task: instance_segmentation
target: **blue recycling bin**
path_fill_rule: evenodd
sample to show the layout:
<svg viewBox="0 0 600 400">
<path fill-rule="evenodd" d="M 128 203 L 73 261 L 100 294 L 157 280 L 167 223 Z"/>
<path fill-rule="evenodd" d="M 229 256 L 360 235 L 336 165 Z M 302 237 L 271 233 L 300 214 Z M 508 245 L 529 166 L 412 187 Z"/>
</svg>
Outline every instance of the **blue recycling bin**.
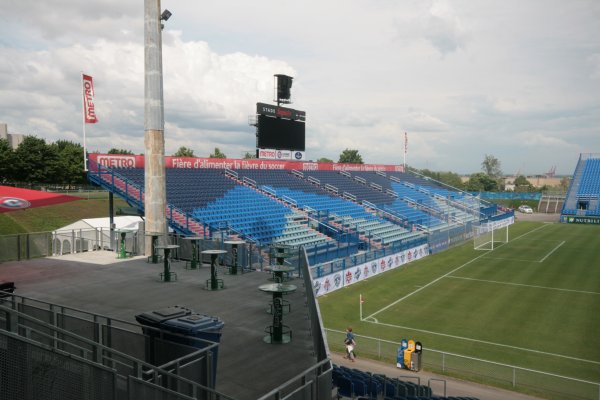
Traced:
<svg viewBox="0 0 600 400">
<path fill-rule="evenodd" d="M 135 316 L 136 321 L 142 325 L 142 331 L 146 337 L 145 346 L 146 361 L 154 365 L 160 364 L 161 360 L 157 359 L 157 355 L 155 351 L 155 339 L 161 337 L 166 340 L 173 340 L 160 331 L 164 329 L 162 325 L 165 321 L 173 318 L 186 316 L 191 314 L 193 310 L 180 306 L 172 306 L 160 310 L 144 312 Z"/>
<path fill-rule="evenodd" d="M 147 356 L 147 361 L 156 366 L 156 359 L 154 348 L 154 338 L 162 336 L 163 339 L 176 343 L 194 347 L 201 349 L 207 347 L 213 343 L 219 344 L 224 323 L 220 318 L 197 313 L 188 308 L 180 306 L 173 306 L 155 311 L 144 312 L 135 316 L 137 322 L 141 324 L 144 334 L 148 336 L 146 352 Z M 216 374 L 218 355 L 218 346 L 214 346 L 211 350 L 213 362 L 213 388 L 216 380 Z M 144 326 L 153 328 L 157 329 L 150 329 L 144 328 Z M 173 333 L 171 336 L 167 333 Z"/>
<path fill-rule="evenodd" d="M 137 322 L 144 326 L 161 329 L 164 322 L 170 319 L 186 316 L 191 314 L 193 311 L 185 307 L 179 306 L 177 305 L 158 310 L 146 312 L 136 315 L 135 318 Z M 152 336 L 158 336 L 158 332 L 151 329 L 143 329 L 143 332 Z"/>
<path fill-rule="evenodd" d="M 161 325 L 163 330 L 195 338 L 201 339 L 204 341 L 190 340 L 180 336 L 172 337 L 173 340 L 179 343 L 200 348 L 208 347 L 211 343 L 210 342 L 219 344 L 224 323 L 220 318 L 196 313 L 192 312 L 191 314 L 173 318 L 165 321 Z M 218 345 L 211 349 L 212 356 L 213 376 L 213 388 L 216 382 L 218 353 Z"/>
</svg>

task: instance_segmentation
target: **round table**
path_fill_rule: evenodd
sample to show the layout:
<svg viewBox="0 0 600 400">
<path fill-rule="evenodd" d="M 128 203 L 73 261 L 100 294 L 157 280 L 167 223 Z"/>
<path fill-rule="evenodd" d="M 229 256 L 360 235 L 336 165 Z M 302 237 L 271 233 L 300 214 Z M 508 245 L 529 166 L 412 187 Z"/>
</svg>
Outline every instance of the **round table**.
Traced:
<svg viewBox="0 0 600 400">
<path fill-rule="evenodd" d="M 170 282 L 172 276 L 176 278 L 176 274 L 170 271 L 170 254 L 171 250 L 177 249 L 181 246 L 177 245 L 173 245 L 167 244 L 169 245 L 157 245 L 155 248 L 158 250 L 163 250 L 164 254 L 163 256 L 164 266 L 164 271 L 160 274 L 163 281 L 166 282 Z"/>
<path fill-rule="evenodd" d="M 272 279 L 276 282 L 282 282 L 286 279 L 284 279 L 284 274 L 288 274 L 288 280 L 289 278 L 289 272 L 293 271 L 296 269 L 294 267 L 282 265 L 274 265 L 267 268 L 273 273 L 273 277 Z"/>
<path fill-rule="evenodd" d="M 270 251 L 270 255 L 271 257 L 275 257 L 278 264 L 282 265 L 285 259 L 294 256 L 294 254 L 292 254 L 293 248 L 292 246 L 286 245 L 278 245 L 276 244 L 271 246 Z"/>
<path fill-rule="evenodd" d="M 192 258 L 188 265 L 190 265 L 189 269 L 197 269 L 199 266 L 199 254 L 198 252 L 199 248 L 198 244 L 199 240 L 203 239 L 203 237 L 195 236 L 193 237 L 184 237 L 183 240 L 187 240 L 191 242 L 192 250 Z M 188 264 L 186 261 L 186 269 Z"/>
<path fill-rule="evenodd" d="M 223 250 L 203 250 L 202 254 L 210 255 L 211 261 L 211 277 L 206 283 L 206 288 L 209 290 L 216 290 L 223 289 L 224 285 L 223 280 L 217 278 L 216 261 L 219 255 L 227 254 L 227 251 Z"/>
<path fill-rule="evenodd" d="M 273 325 L 266 328 L 266 329 L 269 334 L 262 339 L 268 343 L 290 343 L 292 334 L 291 329 L 283 324 L 283 317 L 282 300 L 283 294 L 288 294 L 294 292 L 297 288 L 295 285 L 283 283 L 272 283 L 270 284 L 264 284 L 259 286 L 259 290 L 267 293 L 271 293 L 273 297 Z"/>
<path fill-rule="evenodd" d="M 223 243 L 231 245 L 232 257 L 232 263 L 230 266 L 230 274 L 235 275 L 237 274 L 238 270 L 237 266 L 238 254 L 238 245 L 244 245 L 246 241 L 240 240 L 228 240 Z"/>
</svg>

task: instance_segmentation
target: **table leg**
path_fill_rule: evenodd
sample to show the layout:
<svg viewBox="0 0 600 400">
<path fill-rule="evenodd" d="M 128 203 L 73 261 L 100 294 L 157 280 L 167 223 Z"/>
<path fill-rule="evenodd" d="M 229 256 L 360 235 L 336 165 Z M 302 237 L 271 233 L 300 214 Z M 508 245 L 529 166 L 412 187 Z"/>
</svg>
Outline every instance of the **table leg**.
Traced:
<svg viewBox="0 0 600 400">
<path fill-rule="evenodd" d="M 212 256 L 211 254 L 211 289 L 215 290 L 218 289 L 217 273 L 216 268 L 216 260 L 218 256 L 217 254 L 213 254 Z"/>
<path fill-rule="evenodd" d="M 232 275 L 236 275 L 237 273 L 237 245 L 232 245 L 232 257 L 233 261 L 232 262 L 231 273 Z"/>
<path fill-rule="evenodd" d="M 126 233 L 124 232 L 122 233 L 121 234 L 121 239 L 120 254 L 119 258 L 126 258 L 126 243 L 125 239 Z"/>
<path fill-rule="evenodd" d="M 170 253 L 170 249 L 165 249 L 164 252 L 164 281 L 166 282 L 170 282 L 170 262 L 169 257 Z"/>
<path fill-rule="evenodd" d="M 198 258 L 197 249 L 197 245 L 195 240 L 193 240 L 192 243 L 192 257 L 190 269 L 196 269 L 198 265 Z"/>
<path fill-rule="evenodd" d="M 275 271 L 274 274 L 274 281 L 279 283 L 283 282 L 283 272 L 281 271 Z"/>
<path fill-rule="evenodd" d="M 283 324 L 282 317 L 283 319 L 282 297 L 282 293 L 273 293 L 273 336 L 272 340 L 275 342 L 280 343 L 283 341 Z"/>
</svg>

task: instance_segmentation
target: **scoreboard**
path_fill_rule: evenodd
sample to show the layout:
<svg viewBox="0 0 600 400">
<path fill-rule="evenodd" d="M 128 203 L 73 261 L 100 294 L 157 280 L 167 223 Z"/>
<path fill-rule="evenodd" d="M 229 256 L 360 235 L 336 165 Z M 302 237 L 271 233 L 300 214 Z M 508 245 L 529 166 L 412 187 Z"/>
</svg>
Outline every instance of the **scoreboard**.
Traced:
<svg viewBox="0 0 600 400">
<path fill-rule="evenodd" d="M 256 129 L 257 158 L 293 159 L 300 160 L 304 159 L 305 143 L 305 112 L 263 103 L 257 103 L 257 120 Z"/>
</svg>

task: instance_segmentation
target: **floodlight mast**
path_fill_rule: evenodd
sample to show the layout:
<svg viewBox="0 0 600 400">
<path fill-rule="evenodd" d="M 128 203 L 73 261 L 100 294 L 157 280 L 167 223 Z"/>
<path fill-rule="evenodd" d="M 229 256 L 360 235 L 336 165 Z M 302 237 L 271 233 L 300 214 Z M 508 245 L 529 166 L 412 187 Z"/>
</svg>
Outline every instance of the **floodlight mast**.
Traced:
<svg viewBox="0 0 600 400">
<path fill-rule="evenodd" d="M 144 0 L 144 50 L 145 60 L 145 111 L 144 115 L 145 175 L 145 200 L 144 198 L 146 239 L 145 246 L 145 255 L 152 256 L 151 234 L 165 237 L 167 233 L 166 210 L 166 188 L 164 130 L 163 82 L 162 71 L 162 52 L 161 19 L 167 20 L 170 15 L 160 15 L 160 0 Z"/>
<path fill-rule="evenodd" d="M 281 74 L 275 74 L 275 97 L 274 101 L 276 101 L 278 106 L 282 104 L 291 104 L 291 89 L 293 81 L 293 77 Z"/>
</svg>

